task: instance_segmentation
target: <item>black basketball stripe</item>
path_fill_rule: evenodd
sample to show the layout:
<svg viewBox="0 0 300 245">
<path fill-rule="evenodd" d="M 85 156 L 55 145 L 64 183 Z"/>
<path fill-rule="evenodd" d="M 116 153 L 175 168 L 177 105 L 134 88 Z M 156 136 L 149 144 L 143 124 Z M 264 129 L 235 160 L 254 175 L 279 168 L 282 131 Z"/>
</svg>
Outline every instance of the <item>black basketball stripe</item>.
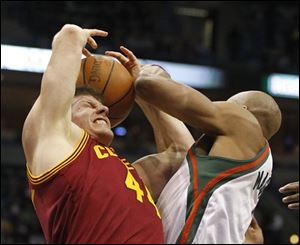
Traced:
<svg viewBox="0 0 300 245">
<path fill-rule="evenodd" d="M 132 85 L 127 92 L 118 100 L 110 105 L 107 106 L 110 108 L 114 106 L 122 100 L 133 90 Z"/>
<path fill-rule="evenodd" d="M 121 117 L 110 117 L 109 115 L 109 118 L 110 120 L 123 119 L 124 117 L 125 116 Z"/>
<path fill-rule="evenodd" d="M 128 114 L 126 115 L 121 116 L 123 117 L 108 117 L 112 126 L 112 128 L 116 127 L 118 125 L 122 122 L 127 118 Z"/>
<path fill-rule="evenodd" d="M 88 58 L 84 59 L 83 64 L 83 71 L 82 69 L 83 77 L 83 81 L 84 85 L 87 85 L 85 73 L 85 68 L 87 59 Z"/>
<path fill-rule="evenodd" d="M 113 60 L 111 69 L 110 70 L 109 75 L 106 81 L 103 89 L 101 93 L 103 95 L 108 84 L 110 80 L 113 69 L 115 64 L 115 60 Z"/>
</svg>

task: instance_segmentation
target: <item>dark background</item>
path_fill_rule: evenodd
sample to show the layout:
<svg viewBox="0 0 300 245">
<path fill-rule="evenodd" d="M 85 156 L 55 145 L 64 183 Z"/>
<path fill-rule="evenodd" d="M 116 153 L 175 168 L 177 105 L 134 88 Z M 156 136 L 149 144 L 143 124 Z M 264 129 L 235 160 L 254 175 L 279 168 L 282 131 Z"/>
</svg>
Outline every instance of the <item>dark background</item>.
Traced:
<svg viewBox="0 0 300 245">
<path fill-rule="evenodd" d="M 72 23 L 87 28 L 97 28 L 109 31 L 109 37 L 96 39 L 100 45 L 95 53 L 102 53 L 106 50 L 117 50 L 120 45 L 124 45 L 133 51 L 140 58 L 203 65 L 219 68 L 225 73 L 225 88 L 212 90 L 197 88 L 212 100 L 224 100 L 237 92 L 250 89 L 262 90 L 262 80 L 265 75 L 275 72 L 280 73 L 299 74 L 299 1 L 277 1 L 271 2 L 249 1 L 120 1 L 54 1 L 50 2 L 20 1 L 1 1 L 1 44 L 6 44 L 50 49 L 53 37 L 65 23 Z M 39 93 L 41 74 L 1 70 L 1 243 L 44 243 L 42 233 L 27 191 L 27 183 L 25 175 L 25 160 L 21 144 L 21 131 L 26 116 Z M 299 234 L 299 211 L 290 211 L 281 201 L 282 195 L 277 192 L 278 188 L 289 182 L 299 180 L 299 100 L 275 97 L 282 111 L 283 123 L 279 132 L 270 142 L 274 159 L 273 179 L 266 189 L 256 210 L 256 216 L 263 230 L 266 243 L 288 244 L 291 234 Z M 136 105 L 131 114 L 121 125 L 127 129 L 127 136 L 116 136 L 113 145 L 122 155 L 133 161 L 146 154 L 155 152 L 151 127 L 138 107 Z M 191 128 L 194 137 L 199 136 L 199 132 Z"/>
</svg>

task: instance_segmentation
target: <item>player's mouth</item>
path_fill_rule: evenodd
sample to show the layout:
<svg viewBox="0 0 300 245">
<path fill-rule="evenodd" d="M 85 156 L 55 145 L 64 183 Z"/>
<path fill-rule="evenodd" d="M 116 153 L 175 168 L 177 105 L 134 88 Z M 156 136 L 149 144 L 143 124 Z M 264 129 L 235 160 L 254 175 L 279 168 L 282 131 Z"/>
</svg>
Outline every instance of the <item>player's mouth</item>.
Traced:
<svg viewBox="0 0 300 245">
<path fill-rule="evenodd" d="M 102 118 L 97 118 L 92 122 L 98 125 L 100 125 L 104 123 L 109 126 L 110 126 L 110 124 L 108 120 L 109 119 L 104 118 L 100 117 Z"/>
</svg>

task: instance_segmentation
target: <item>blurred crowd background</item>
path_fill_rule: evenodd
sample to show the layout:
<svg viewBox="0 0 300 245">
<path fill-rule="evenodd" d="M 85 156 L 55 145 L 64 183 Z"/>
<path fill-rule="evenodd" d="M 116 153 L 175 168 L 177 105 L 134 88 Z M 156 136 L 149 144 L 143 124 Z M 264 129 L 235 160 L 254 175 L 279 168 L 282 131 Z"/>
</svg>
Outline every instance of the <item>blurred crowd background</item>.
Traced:
<svg viewBox="0 0 300 245">
<path fill-rule="evenodd" d="M 263 78 L 266 74 L 277 73 L 299 74 L 299 1 L 293 1 L 175 1 L 63 1 L 1 1 L 1 44 L 5 44 L 50 49 L 53 36 L 65 23 L 73 23 L 82 27 L 103 29 L 109 31 L 109 37 L 96 40 L 100 45 L 95 52 L 100 54 L 107 50 L 118 50 L 120 45 L 130 48 L 139 58 L 202 65 L 218 68 L 224 72 L 226 85 L 219 89 L 198 89 L 213 100 L 224 100 L 237 92 L 250 89 L 263 90 Z M 27 114 L 38 95 L 42 74 L 35 73 L 1 70 L 1 243 L 44 243 L 42 232 L 34 211 L 27 188 L 25 160 L 21 144 L 22 126 Z M 265 243 L 281 244 L 298 243 L 297 238 L 299 234 L 299 211 L 290 211 L 281 201 L 282 195 L 278 193 L 278 188 L 285 184 L 299 179 L 299 99 L 275 97 L 282 110 L 283 123 L 279 132 L 270 142 L 274 159 L 273 178 L 263 195 L 255 213 L 264 233 Z M 116 135 L 113 145 L 122 155 L 133 161 L 146 154 L 155 153 L 155 147 L 151 127 L 139 108 L 135 106 L 129 116 L 121 125 L 127 132 L 123 135 Z M 191 129 L 194 136 L 199 136 L 201 132 Z M 294 240 L 289 238 L 294 234 Z"/>
</svg>

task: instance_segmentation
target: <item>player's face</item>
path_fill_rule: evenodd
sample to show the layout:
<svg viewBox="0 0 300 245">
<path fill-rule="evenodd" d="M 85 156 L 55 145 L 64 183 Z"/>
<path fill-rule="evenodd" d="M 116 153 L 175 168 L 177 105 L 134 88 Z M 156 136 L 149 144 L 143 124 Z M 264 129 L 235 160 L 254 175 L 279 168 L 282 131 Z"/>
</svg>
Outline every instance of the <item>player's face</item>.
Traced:
<svg viewBox="0 0 300 245">
<path fill-rule="evenodd" d="M 101 143 L 105 145 L 110 145 L 113 139 L 113 133 L 111 129 L 111 125 L 108 117 L 109 109 L 97 100 L 97 99 L 90 95 L 79 95 L 74 98 L 72 105 L 72 121 L 77 125 L 89 133 L 92 137 L 97 139 Z"/>
</svg>

